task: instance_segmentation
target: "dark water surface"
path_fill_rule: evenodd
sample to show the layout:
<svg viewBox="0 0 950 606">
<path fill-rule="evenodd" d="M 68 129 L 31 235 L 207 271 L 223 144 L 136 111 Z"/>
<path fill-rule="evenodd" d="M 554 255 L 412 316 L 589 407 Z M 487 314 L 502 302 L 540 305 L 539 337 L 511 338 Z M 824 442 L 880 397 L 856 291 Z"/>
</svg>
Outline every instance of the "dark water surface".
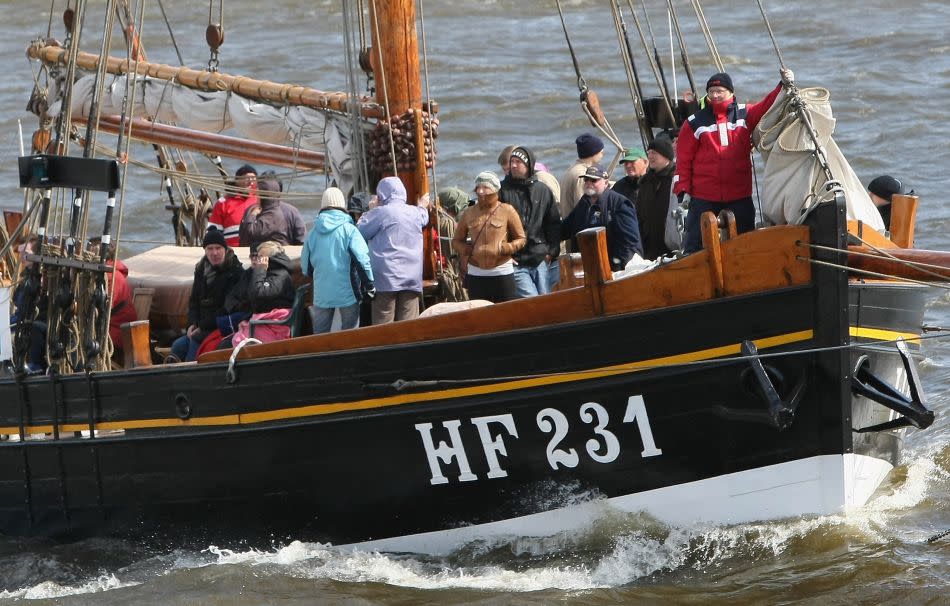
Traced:
<svg viewBox="0 0 950 606">
<path fill-rule="evenodd" d="M 670 528 L 640 517 L 607 512 L 584 533 L 541 540 L 514 537 L 502 545 L 476 545 L 444 559 L 360 553 L 317 544 L 292 543 L 263 550 L 172 549 L 100 539 L 60 546 L 41 541 L 0 538 L 0 603 L 75 604 L 546 604 L 550 603 L 625 604 L 949 604 L 950 596 L 950 537 L 928 544 L 925 539 L 950 527 L 950 341 L 926 340 L 921 375 L 938 420 L 929 430 L 908 432 L 903 461 L 865 507 L 841 515 L 730 527 Z M 883 172 L 904 178 L 922 196 L 916 241 L 919 248 L 950 249 L 950 208 L 945 204 L 950 163 L 950 112 L 945 101 L 950 93 L 950 6 L 942 1 L 838 0 L 769 1 L 767 7 L 782 54 L 801 84 L 830 88 L 837 124 L 836 140 L 864 182 Z M 424 2 L 430 92 L 442 105 L 437 182 L 468 187 L 477 171 L 495 168 L 497 152 L 510 142 L 527 144 L 558 175 L 573 161 L 573 138 L 589 128 L 577 105 L 576 81 L 553 1 L 498 1 Z M 328 90 L 344 90 L 341 2 L 225 1 L 226 40 L 221 52 L 221 71 L 281 82 L 297 82 Z M 23 111 L 33 82 L 24 51 L 33 35 L 46 36 L 48 3 L 19 1 L 0 4 L 0 42 L 6 77 L 0 81 L 0 129 L 2 206 L 20 206 L 23 194 L 16 188 L 17 118 L 29 138 L 36 122 Z M 563 1 L 584 78 L 600 97 L 606 114 L 626 146 L 639 140 L 607 2 Z M 704 2 L 705 13 L 741 99 L 756 100 L 777 82 L 778 62 L 754 0 Z M 137 169 L 128 188 L 123 230 L 125 254 L 148 248 L 146 241 L 172 241 L 157 178 Z M 164 1 L 187 65 L 206 65 L 207 3 L 190 0 Z M 148 3 L 143 42 L 153 61 L 177 63 L 156 3 Z M 699 82 L 715 71 L 687 2 L 676 1 Z M 950 294 L 936 289 L 925 320 L 931 325 L 950 326 Z M 293 191 L 314 193 L 299 205 L 309 219 L 316 210 L 322 178 L 294 182 Z M 668 49 L 665 2 L 646 2 L 659 44 Z M 89 30 L 101 30 L 103 2 L 90 2 Z M 56 3 L 53 35 L 61 36 L 62 1 Z M 83 50 L 98 52 L 98 35 L 86 35 Z M 132 154 L 150 162 L 151 150 L 137 145 Z M 687 87 L 681 70 L 676 88 Z"/>
</svg>

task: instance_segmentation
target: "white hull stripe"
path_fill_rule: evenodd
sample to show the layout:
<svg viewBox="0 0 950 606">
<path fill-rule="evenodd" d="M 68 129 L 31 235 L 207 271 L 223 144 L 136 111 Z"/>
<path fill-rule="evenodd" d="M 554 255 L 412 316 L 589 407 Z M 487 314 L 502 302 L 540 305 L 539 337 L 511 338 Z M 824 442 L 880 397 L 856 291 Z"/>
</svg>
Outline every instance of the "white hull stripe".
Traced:
<svg viewBox="0 0 950 606">
<path fill-rule="evenodd" d="M 806 515 L 828 515 L 864 505 L 891 469 L 889 462 L 862 455 L 846 454 L 819 456 L 613 498 L 597 500 L 539 513 L 489 523 L 352 544 L 357 549 L 445 555 L 473 541 L 526 537 L 546 537 L 569 531 L 582 531 L 609 511 L 646 512 L 661 521 L 676 526 L 686 526 L 697 523 L 733 524 Z"/>
</svg>

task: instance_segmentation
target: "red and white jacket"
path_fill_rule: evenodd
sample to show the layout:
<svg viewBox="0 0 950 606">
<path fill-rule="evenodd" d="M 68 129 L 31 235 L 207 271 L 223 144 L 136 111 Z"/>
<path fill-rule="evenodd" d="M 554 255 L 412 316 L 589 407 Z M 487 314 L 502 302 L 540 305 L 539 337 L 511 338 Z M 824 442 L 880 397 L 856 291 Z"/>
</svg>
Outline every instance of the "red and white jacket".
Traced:
<svg viewBox="0 0 950 606">
<path fill-rule="evenodd" d="M 256 192 L 252 191 L 248 197 L 238 195 L 230 196 L 218 200 L 209 216 L 208 223 L 208 228 L 216 228 L 222 231 L 226 242 L 229 247 L 235 247 L 239 245 L 239 229 L 246 210 L 259 202 Z"/>
<path fill-rule="evenodd" d="M 752 193 L 751 133 L 762 117 L 771 106 L 781 88 L 781 83 L 757 104 L 737 104 L 734 97 L 727 102 L 709 103 L 686 120 L 680 129 L 676 149 L 677 182 L 674 188 L 676 194 L 684 192 L 695 198 L 715 202 L 729 202 L 749 197 Z"/>
</svg>

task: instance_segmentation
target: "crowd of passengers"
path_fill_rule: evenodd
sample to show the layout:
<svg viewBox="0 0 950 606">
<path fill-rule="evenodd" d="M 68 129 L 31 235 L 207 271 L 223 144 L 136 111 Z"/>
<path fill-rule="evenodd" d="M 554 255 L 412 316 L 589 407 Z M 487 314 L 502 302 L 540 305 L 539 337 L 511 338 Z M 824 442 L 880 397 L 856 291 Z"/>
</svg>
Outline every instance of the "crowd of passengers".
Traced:
<svg viewBox="0 0 950 606">
<path fill-rule="evenodd" d="M 732 210 L 739 234 L 754 229 L 755 213 L 752 197 L 751 132 L 785 85 L 794 82 L 791 70 L 782 69 L 781 82 L 758 103 L 738 104 L 730 75 L 718 72 L 707 81 L 702 107 L 674 133 L 660 133 L 646 148 L 628 148 L 619 162 L 625 175 L 614 183 L 602 165 L 605 142 L 588 132 L 575 138 L 576 160 L 558 180 L 527 146 L 506 146 L 498 156 L 499 172 L 480 171 L 470 191 L 456 186 L 440 189 L 436 213 L 444 264 L 462 279 L 461 297 L 497 303 L 549 293 L 559 283 L 558 255 L 577 250 L 575 236 L 586 228 L 604 226 L 612 271 L 678 253 L 689 254 L 702 248 L 698 217 L 705 211 Z M 284 186 L 272 171 L 260 173 L 247 164 L 236 171 L 231 192 L 214 205 L 203 242 L 204 256 L 196 267 L 189 303 L 188 328 L 172 345 L 172 360 L 191 361 L 205 351 L 234 347 L 250 336 L 251 321 L 270 321 L 256 326 L 253 337 L 263 342 L 288 338 L 296 291 L 292 277 L 292 264 L 283 246 L 303 244 L 300 262 L 303 275 L 312 279 L 312 306 L 308 307 L 313 334 L 418 318 L 423 284 L 423 230 L 430 222 L 428 194 L 410 204 L 405 187 L 396 176 L 378 182 L 375 197 L 357 193 L 349 198 L 336 187 L 327 188 L 309 234 L 298 209 L 280 198 Z M 880 175 L 867 186 L 888 227 L 892 196 L 909 192 L 899 179 Z M 250 267 L 244 268 L 231 248 L 250 246 Z"/>
</svg>

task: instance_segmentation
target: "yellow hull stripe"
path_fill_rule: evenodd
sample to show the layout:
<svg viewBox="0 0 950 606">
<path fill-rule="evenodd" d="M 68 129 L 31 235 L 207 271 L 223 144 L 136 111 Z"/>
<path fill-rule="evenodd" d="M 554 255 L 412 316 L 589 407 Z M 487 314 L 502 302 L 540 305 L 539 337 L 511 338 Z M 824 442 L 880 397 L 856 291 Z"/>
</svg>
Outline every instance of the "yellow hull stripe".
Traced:
<svg viewBox="0 0 950 606">
<path fill-rule="evenodd" d="M 850 326 L 849 332 L 851 337 L 862 338 L 881 341 L 894 341 L 899 337 L 909 342 L 920 343 L 920 335 L 918 334 L 871 328 Z"/>
<path fill-rule="evenodd" d="M 427 392 L 397 395 L 356 401 L 310 405 L 262 412 L 196 418 L 187 420 L 175 418 L 150 419 L 102 422 L 95 425 L 96 430 L 164 428 L 170 427 L 246 425 L 272 421 L 331 414 L 341 412 L 365 410 L 430 401 L 457 398 L 567 383 L 630 373 L 652 368 L 705 360 L 739 354 L 741 344 L 732 344 L 719 347 L 636 362 L 608 366 L 584 371 L 513 380 L 483 385 Z M 812 329 L 754 340 L 760 350 L 813 339 Z M 69 424 L 60 426 L 61 433 L 88 430 L 88 424 Z M 40 425 L 26 427 L 26 433 L 53 433 L 52 425 Z M 18 434 L 18 427 L 0 427 L 0 434 Z"/>
</svg>

